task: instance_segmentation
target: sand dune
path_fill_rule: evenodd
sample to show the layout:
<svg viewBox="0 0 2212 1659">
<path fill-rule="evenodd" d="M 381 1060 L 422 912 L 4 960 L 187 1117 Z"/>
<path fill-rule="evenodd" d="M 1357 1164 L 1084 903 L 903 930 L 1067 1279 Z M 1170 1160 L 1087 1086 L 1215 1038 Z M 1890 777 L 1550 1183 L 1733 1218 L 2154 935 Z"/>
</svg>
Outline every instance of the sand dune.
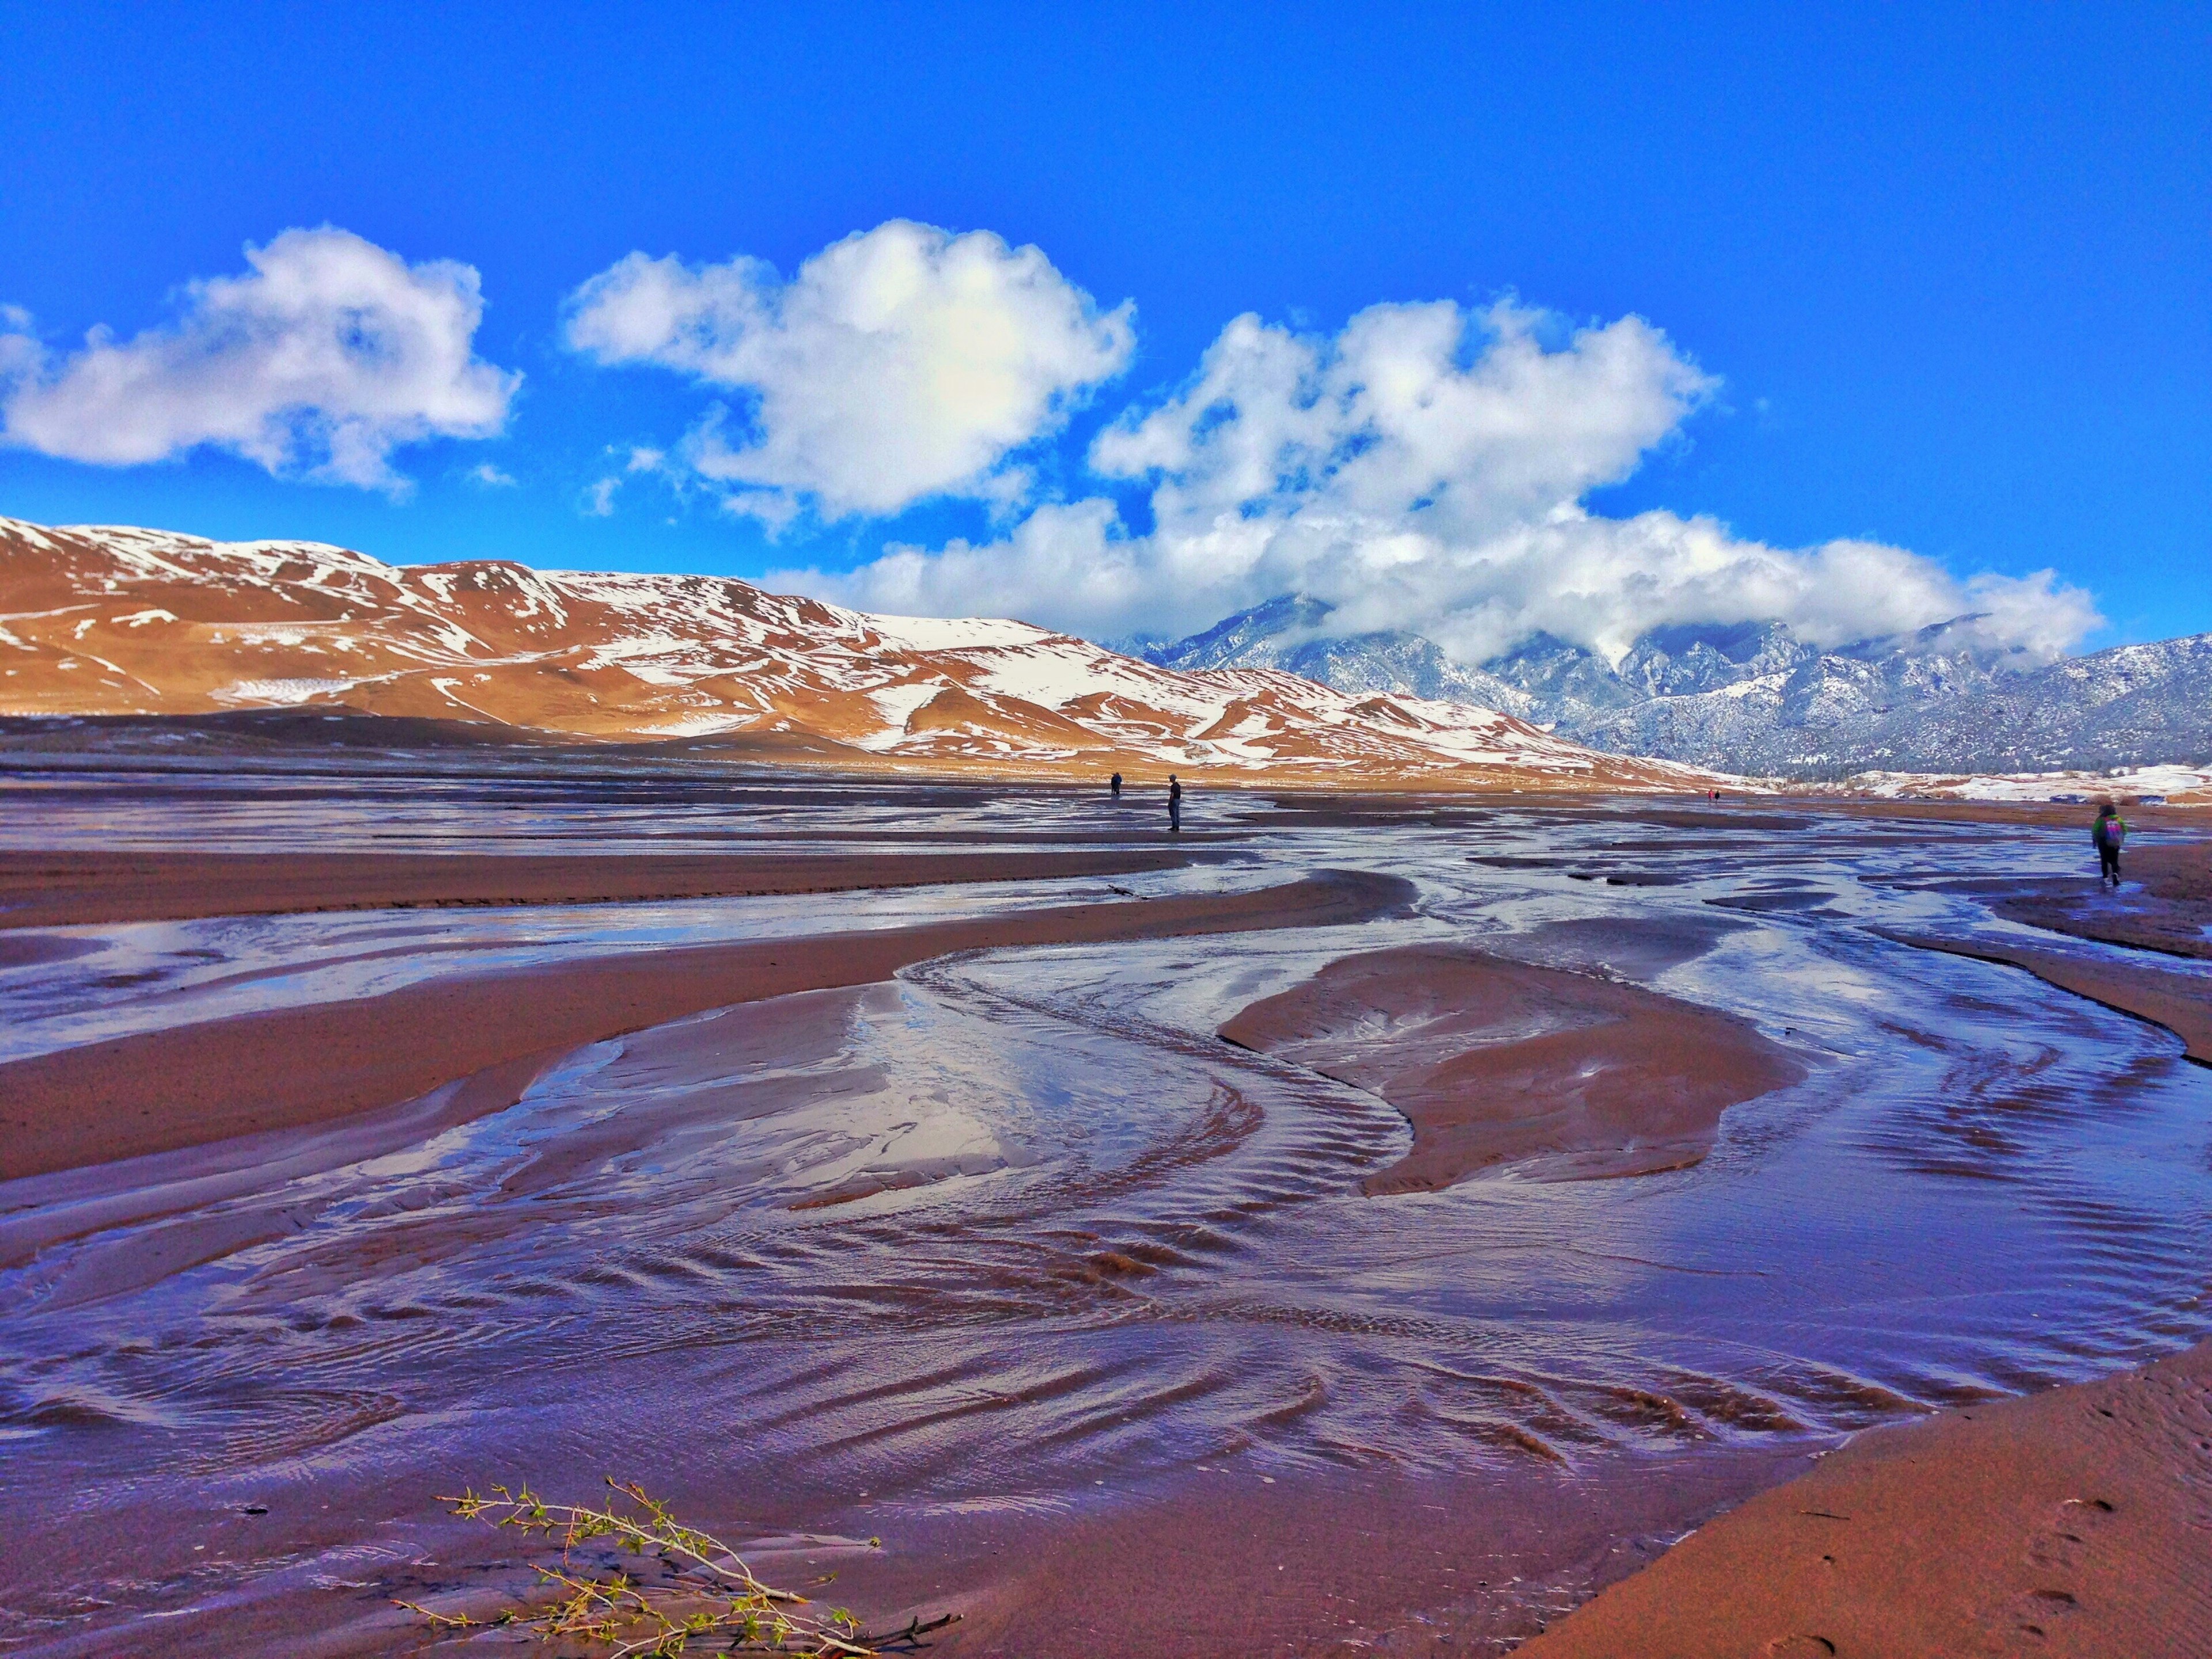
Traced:
<svg viewBox="0 0 2212 1659">
<path fill-rule="evenodd" d="M 165 532 L 114 526 L 48 527 L 0 519 L 0 612 L 6 613 L 0 716 L 205 715 L 252 708 L 374 714 L 427 731 L 441 722 L 592 742 L 680 742 L 688 752 L 842 769 L 1037 775 L 1182 769 L 1252 778 L 1483 787 L 1699 789 L 1712 780 L 1697 769 L 1597 753 L 1495 710 L 1401 696 L 1351 696 L 1279 670 L 1171 671 L 1018 621 L 876 617 L 712 577 L 542 571 L 497 560 L 401 568 L 336 546 L 279 542 L 222 544 Z"/>
</svg>

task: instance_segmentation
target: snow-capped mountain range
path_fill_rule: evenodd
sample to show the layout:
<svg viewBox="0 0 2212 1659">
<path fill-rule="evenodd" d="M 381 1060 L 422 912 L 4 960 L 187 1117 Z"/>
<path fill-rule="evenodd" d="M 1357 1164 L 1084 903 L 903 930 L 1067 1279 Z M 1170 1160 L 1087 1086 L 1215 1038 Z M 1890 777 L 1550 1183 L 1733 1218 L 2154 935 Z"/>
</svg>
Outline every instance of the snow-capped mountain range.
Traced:
<svg viewBox="0 0 2212 1659">
<path fill-rule="evenodd" d="M 550 572 L 496 560 L 398 568 L 335 546 L 290 542 L 217 543 L 169 532 L 103 526 L 52 528 L 0 518 L 0 716 L 185 714 L 286 707 L 463 720 L 595 740 L 685 740 L 692 749 L 747 757 L 877 769 L 946 769 L 1059 775 L 1176 768 L 1268 780 L 1505 787 L 1697 789 L 1713 780 L 1690 769 L 1606 756 L 1488 707 L 1402 692 L 1340 692 L 1277 667 L 1169 669 L 1020 622 L 884 617 L 764 592 L 742 581 L 700 576 Z"/>
<path fill-rule="evenodd" d="M 1762 775 L 1823 777 L 1872 769 L 1999 773 L 2212 761 L 2212 634 L 2119 647 L 2046 663 L 1992 645 L 1970 616 L 1911 633 L 1823 650 L 1796 638 L 1781 623 L 1665 627 L 1643 635 L 1616 664 L 1583 647 L 1541 635 L 1476 667 L 1455 663 L 1417 633 L 1333 633 L 1328 605 L 1308 598 L 1284 595 L 1178 642 L 1138 644 L 1147 661 L 1179 669 L 1268 666 L 1309 677 L 1352 696 L 1399 693 L 1491 706 L 1600 749 Z"/>
</svg>

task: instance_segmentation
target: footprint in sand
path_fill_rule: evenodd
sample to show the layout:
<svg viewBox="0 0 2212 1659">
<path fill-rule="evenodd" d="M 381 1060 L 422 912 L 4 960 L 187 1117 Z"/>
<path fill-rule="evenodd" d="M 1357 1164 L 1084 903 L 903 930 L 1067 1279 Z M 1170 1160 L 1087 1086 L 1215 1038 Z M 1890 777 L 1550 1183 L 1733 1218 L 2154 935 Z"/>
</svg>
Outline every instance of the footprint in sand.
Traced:
<svg viewBox="0 0 2212 1659">
<path fill-rule="evenodd" d="M 2063 1573 L 2079 1571 L 2087 1550 L 2087 1540 L 2080 1531 L 2072 1529 L 2081 1523 L 2063 1515 L 2057 1527 L 2039 1532 L 2033 1537 L 2026 1555 L 2029 1564 L 2042 1571 Z"/>
<path fill-rule="evenodd" d="M 2079 1604 L 2074 1595 L 2060 1589 L 2046 1589 L 2026 1593 L 2015 1600 L 2013 1609 L 2019 1632 L 2039 1639 L 2047 1635 L 2049 1626 L 2078 1610 Z"/>
<path fill-rule="evenodd" d="M 1828 1659 L 1838 1652 L 1835 1644 L 1822 1637 L 1805 1634 L 1794 1634 L 1773 1639 L 1766 1644 L 1762 1652 L 1771 1659 Z"/>
<path fill-rule="evenodd" d="M 2050 1523 L 2032 1536 L 2027 1553 L 2027 1562 L 2039 1571 L 2061 1578 L 2081 1569 L 2097 1534 L 2114 1511 L 2111 1503 L 2100 1498 L 2071 1498 L 2056 1506 Z M 2072 1591 L 2053 1586 L 2023 1593 L 2011 1603 L 2002 1621 L 2015 1633 L 2039 1640 L 2047 1637 L 2051 1626 L 2078 1610 L 2080 1603 Z"/>
</svg>

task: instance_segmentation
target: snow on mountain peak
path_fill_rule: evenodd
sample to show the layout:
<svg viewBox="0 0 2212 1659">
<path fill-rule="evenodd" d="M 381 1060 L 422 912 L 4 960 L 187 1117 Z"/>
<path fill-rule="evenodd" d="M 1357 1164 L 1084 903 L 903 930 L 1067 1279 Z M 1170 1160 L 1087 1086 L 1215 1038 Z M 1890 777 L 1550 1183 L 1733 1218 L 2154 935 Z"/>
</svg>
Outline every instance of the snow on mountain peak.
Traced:
<svg viewBox="0 0 2212 1659">
<path fill-rule="evenodd" d="M 1285 594 L 1180 641 L 1147 647 L 1146 660 L 1180 669 L 1262 665 L 1295 671 L 1351 695 L 1430 696 L 1505 709 L 1534 724 L 1601 750 L 1766 775 L 1832 776 L 1869 768 L 1990 771 L 2212 761 L 2212 635 L 2172 640 L 2049 662 L 1990 634 L 1985 617 L 1969 613 L 1903 635 L 1822 650 L 1777 622 L 1670 625 L 1649 631 L 1614 660 L 1554 636 L 1536 635 L 1479 665 L 1455 663 L 1425 636 L 1405 632 L 1331 634 L 1327 605 Z"/>
</svg>

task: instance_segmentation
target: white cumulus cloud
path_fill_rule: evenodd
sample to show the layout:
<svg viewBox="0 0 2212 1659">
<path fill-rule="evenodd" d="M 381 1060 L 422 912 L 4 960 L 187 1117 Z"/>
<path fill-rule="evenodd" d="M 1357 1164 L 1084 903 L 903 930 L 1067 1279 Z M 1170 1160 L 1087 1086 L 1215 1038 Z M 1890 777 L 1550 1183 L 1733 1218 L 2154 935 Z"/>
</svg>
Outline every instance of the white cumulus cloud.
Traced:
<svg viewBox="0 0 2212 1659">
<path fill-rule="evenodd" d="M 1093 469 L 1146 488 L 1152 527 L 1139 533 L 1108 498 L 1042 505 L 1000 540 L 930 550 L 896 546 L 857 570 L 777 572 L 781 581 L 866 608 L 933 614 L 1010 614 L 1099 637 L 1134 631 L 1184 634 L 1279 593 L 1304 592 L 1335 605 L 1332 633 L 1401 628 L 1426 635 L 1461 661 L 1477 664 L 1541 630 L 1616 658 L 1645 630 L 1667 623 L 1782 620 L 1808 641 L 1831 646 L 1978 613 L 1990 641 L 2050 656 L 2076 642 L 2100 621 L 2087 594 L 2043 574 L 1957 580 L 1935 562 L 1894 547 L 1850 539 L 1794 550 L 1736 538 L 1716 520 L 1651 511 L 1622 520 L 1589 512 L 1589 491 L 1626 477 L 1714 392 L 1717 383 L 1640 318 L 1574 329 L 1511 301 L 1473 313 L 1445 303 L 1374 306 L 1325 339 L 1240 317 L 1218 337 L 1189 383 L 1153 408 L 1129 411 L 1094 441 Z"/>
<path fill-rule="evenodd" d="M 634 252 L 586 283 L 569 298 L 566 331 L 569 346 L 604 364 L 652 363 L 748 396 L 750 409 L 734 434 L 726 414 L 711 415 L 686 442 L 682 457 L 700 477 L 733 487 L 734 506 L 780 523 L 802 501 L 826 517 L 890 514 L 932 495 L 1006 500 L 1027 483 L 1008 458 L 1060 427 L 1084 392 L 1125 367 L 1133 343 L 1130 304 L 1103 313 L 1034 246 L 1013 248 L 991 232 L 960 234 L 896 220 L 838 242 L 807 259 L 787 283 L 763 261 L 744 257 L 702 267 Z"/>
<path fill-rule="evenodd" d="M 520 378 L 474 356 L 473 340 L 484 308 L 476 270 L 444 259 L 415 264 L 347 231 L 326 228 L 289 230 L 246 253 L 246 273 L 187 283 L 173 321 L 121 341 L 105 327 L 92 330 L 81 349 L 58 356 L 31 335 L 20 311 L 0 341 L 0 438 L 50 455 L 117 466 L 163 460 L 204 445 L 232 451 L 277 474 L 398 491 L 407 485 L 389 464 L 396 448 L 435 437 L 485 438 L 501 432 Z"/>
<path fill-rule="evenodd" d="M 1194 383 L 1148 416 L 1124 417 L 1094 442 L 1092 465 L 1107 476 L 1158 477 L 1154 511 L 1188 531 L 1264 509 L 1311 523 L 1418 520 L 1427 533 L 1459 542 L 1546 512 L 1595 486 L 1622 479 L 1715 386 L 1640 318 L 1579 331 L 1556 350 L 1540 344 L 1543 314 L 1506 302 L 1472 316 L 1453 303 L 1376 306 L 1358 314 L 1332 342 L 1296 335 L 1249 315 L 1231 322 L 1206 353 Z"/>
</svg>

